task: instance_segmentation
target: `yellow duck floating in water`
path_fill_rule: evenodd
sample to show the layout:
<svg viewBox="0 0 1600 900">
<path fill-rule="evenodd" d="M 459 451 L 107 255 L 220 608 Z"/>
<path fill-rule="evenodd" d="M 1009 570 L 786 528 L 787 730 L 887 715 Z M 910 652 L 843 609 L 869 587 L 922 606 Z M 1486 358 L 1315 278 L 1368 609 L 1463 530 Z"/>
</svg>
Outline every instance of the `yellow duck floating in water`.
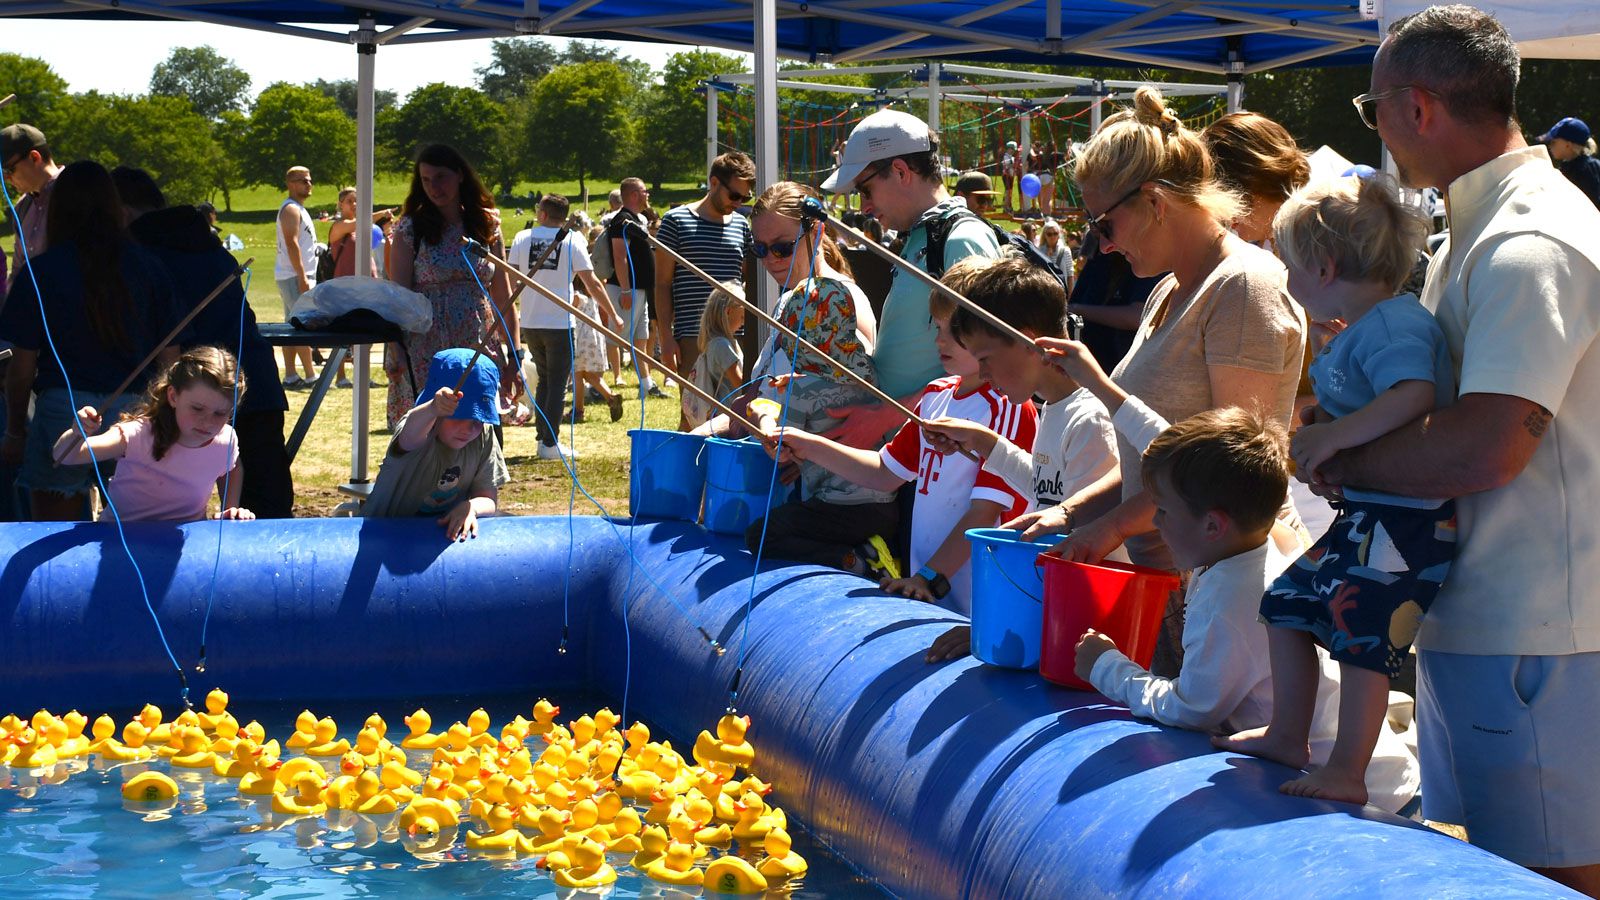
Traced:
<svg viewBox="0 0 1600 900">
<path fill-rule="evenodd" d="M 560 714 L 560 707 L 551 703 L 546 699 L 539 699 L 532 709 L 533 719 L 529 729 L 529 735 L 544 736 L 555 726 L 555 718 Z"/>
<path fill-rule="evenodd" d="M 89 723 L 88 719 L 74 708 L 60 718 L 65 728 L 65 733 L 57 747 L 59 759 L 67 759 L 80 757 L 90 752 L 91 739 L 82 734 Z"/>
<path fill-rule="evenodd" d="M 181 750 L 171 757 L 171 764 L 176 767 L 198 769 L 202 768 L 209 769 L 214 767 L 216 759 L 210 748 L 210 742 L 203 731 L 198 726 L 181 728 L 177 733 L 180 737 Z"/>
<path fill-rule="evenodd" d="M 729 854 L 718 857 L 707 866 L 704 875 L 704 885 L 707 890 L 718 893 L 740 895 L 761 893 L 767 890 L 768 882 L 765 876 L 746 860 L 738 856 Z"/>
<path fill-rule="evenodd" d="M 786 879 L 804 875 L 808 868 L 808 863 L 802 856 L 792 850 L 792 839 L 784 828 L 775 828 L 768 832 L 763 842 L 763 848 L 767 855 L 757 866 L 759 872 L 770 879 Z"/>
<path fill-rule="evenodd" d="M 436 835 L 445 830 L 456 827 L 460 824 L 459 811 L 454 804 L 444 799 L 428 797 L 417 797 L 401 810 L 400 827 L 413 835 L 424 834 Z"/>
<path fill-rule="evenodd" d="M 407 749 L 432 750 L 442 745 L 444 735 L 430 733 L 432 722 L 430 714 L 424 708 L 418 708 L 411 715 L 405 716 L 403 720 L 409 730 L 409 734 L 401 740 L 401 746 Z"/>
<path fill-rule="evenodd" d="M 131 719 L 124 731 L 126 737 L 128 728 L 137 728 L 138 744 L 131 746 L 115 738 L 116 729 L 114 720 L 109 715 L 101 715 L 93 722 L 91 733 L 94 738 L 90 746 L 90 752 L 105 760 L 119 762 L 137 761 L 149 758 L 153 754 L 150 749 L 142 746 L 144 737 L 143 726 Z"/>
<path fill-rule="evenodd" d="M 703 766 L 709 768 L 717 765 L 747 768 L 753 764 L 755 757 L 755 749 L 746 739 L 746 733 L 750 725 L 749 716 L 736 716 L 730 713 L 723 716 L 716 725 L 717 733 L 715 737 L 708 731 L 702 731 L 696 741 L 693 751 L 694 758 Z"/>
<path fill-rule="evenodd" d="M 317 726 L 319 721 L 316 715 L 308 709 L 302 711 L 297 715 L 294 733 L 283 743 L 286 748 L 293 749 L 308 747 L 317 741 Z"/>
<path fill-rule="evenodd" d="M 325 782 L 312 771 L 300 771 L 287 782 L 288 788 L 285 792 L 272 794 L 271 808 L 275 812 L 287 815 L 320 815 L 328 809 L 321 795 Z"/>
<path fill-rule="evenodd" d="M 206 711 L 197 714 L 200 726 L 207 731 L 215 731 L 218 720 L 226 713 L 226 709 L 230 696 L 219 688 L 215 688 L 208 693 L 205 699 Z"/>
<path fill-rule="evenodd" d="M 385 791 L 380 776 L 372 770 L 366 770 L 356 779 L 356 801 L 353 809 L 360 813 L 370 815 L 382 815 L 396 812 L 399 806 L 397 799 Z"/>
<path fill-rule="evenodd" d="M 58 761 L 57 749 L 30 725 L 10 737 L 15 744 L 15 752 L 7 762 L 10 767 L 25 769 L 44 768 L 55 765 Z"/>
<path fill-rule="evenodd" d="M 664 829 L 658 826 L 648 826 L 643 829 L 639 836 L 641 846 L 631 859 L 630 865 L 642 872 L 651 864 L 661 859 L 670 843 L 670 837 Z"/>
<path fill-rule="evenodd" d="M 615 869 L 606 861 L 604 846 L 593 840 L 584 838 L 568 848 L 567 853 L 571 865 L 554 871 L 552 878 L 558 886 L 569 888 L 593 888 L 614 882 L 617 877 Z"/>
<path fill-rule="evenodd" d="M 338 726 L 331 717 L 323 717 L 317 721 L 314 730 L 315 742 L 306 747 L 304 752 L 307 756 L 323 758 L 338 757 L 350 751 L 351 747 L 348 741 L 337 737 Z"/>
<path fill-rule="evenodd" d="M 533 853 L 533 843 L 515 828 L 515 814 L 507 807 L 496 805 L 490 807 L 482 817 L 490 831 L 483 833 L 468 829 L 464 843 L 468 849 L 482 852 L 526 854 Z"/>
<path fill-rule="evenodd" d="M 492 723 L 489 715 L 486 710 L 480 707 L 472 712 L 469 716 L 467 722 L 469 746 L 479 748 L 493 748 L 498 745 L 499 741 L 495 736 L 489 733 L 489 729 Z"/>
<path fill-rule="evenodd" d="M 644 875 L 652 880 L 677 886 L 699 886 L 704 883 L 705 873 L 695 866 L 695 854 L 693 846 L 675 842 L 669 845 L 661 857 L 643 866 Z"/>
<path fill-rule="evenodd" d="M 163 773 L 152 771 L 147 771 L 135 775 L 123 784 L 121 793 L 124 799 L 135 802 L 148 803 L 169 801 L 178 795 L 178 786 L 171 778 Z"/>
</svg>

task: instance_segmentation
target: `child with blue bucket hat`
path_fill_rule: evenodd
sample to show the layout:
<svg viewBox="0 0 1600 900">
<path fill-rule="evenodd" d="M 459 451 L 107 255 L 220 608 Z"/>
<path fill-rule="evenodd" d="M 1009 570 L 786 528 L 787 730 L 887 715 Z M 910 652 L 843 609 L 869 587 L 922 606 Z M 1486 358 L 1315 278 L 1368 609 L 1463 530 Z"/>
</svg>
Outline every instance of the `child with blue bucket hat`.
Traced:
<svg viewBox="0 0 1600 900">
<path fill-rule="evenodd" d="M 466 348 L 443 349 L 432 358 L 424 387 L 415 406 L 399 421 L 370 496 L 363 507 L 363 517 L 435 517 L 450 541 L 461 541 L 478 536 L 477 518 L 497 513 L 497 488 L 510 480 L 503 454 L 489 427 L 500 423 L 496 402 L 499 379 L 497 367 L 487 358 Z"/>
</svg>

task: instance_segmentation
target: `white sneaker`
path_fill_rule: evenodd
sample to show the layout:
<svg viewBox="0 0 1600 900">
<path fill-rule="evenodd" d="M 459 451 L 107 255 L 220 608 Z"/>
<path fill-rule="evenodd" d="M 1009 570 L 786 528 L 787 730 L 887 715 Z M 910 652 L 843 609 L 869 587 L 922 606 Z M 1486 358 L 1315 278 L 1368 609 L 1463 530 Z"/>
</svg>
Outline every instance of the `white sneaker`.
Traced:
<svg viewBox="0 0 1600 900">
<path fill-rule="evenodd" d="M 537 449 L 536 454 L 539 459 L 550 460 L 558 460 L 565 456 L 571 459 L 580 459 L 582 455 L 570 447 L 556 444 L 548 444 L 540 443 Z"/>
</svg>

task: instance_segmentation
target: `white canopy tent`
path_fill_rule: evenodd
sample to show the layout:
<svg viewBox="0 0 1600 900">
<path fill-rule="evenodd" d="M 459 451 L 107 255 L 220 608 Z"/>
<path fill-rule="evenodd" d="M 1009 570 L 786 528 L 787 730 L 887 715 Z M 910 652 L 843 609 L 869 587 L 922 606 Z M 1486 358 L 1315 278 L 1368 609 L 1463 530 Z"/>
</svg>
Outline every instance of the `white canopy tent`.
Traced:
<svg viewBox="0 0 1600 900">
<path fill-rule="evenodd" d="M 1472 5 L 1492 14 L 1502 23 L 1517 42 L 1523 56 L 1533 58 L 1600 59 L 1600 4 L 1564 2 L 1553 0 L 1474 0 Z M 1365 0 L 1373 5 L 1384 31 L 1395 20 L 1420 11 L 1432 5 L 1424 0 Z"/>
</svg>

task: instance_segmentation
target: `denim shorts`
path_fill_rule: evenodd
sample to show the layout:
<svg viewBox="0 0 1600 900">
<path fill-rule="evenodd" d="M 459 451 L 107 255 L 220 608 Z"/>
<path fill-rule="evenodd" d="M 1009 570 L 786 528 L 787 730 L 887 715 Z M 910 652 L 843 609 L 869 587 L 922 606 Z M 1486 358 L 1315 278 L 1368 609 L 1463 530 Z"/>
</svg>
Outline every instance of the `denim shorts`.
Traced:
<svg viewBox="0 0 1600 900">
<path fill-rule="evenodd" d="M 67 497 L 83 495 L 95 482 L 94 468 L 88 465 L 56 466 L 52 454 L 52 448 L 64 431 L 75 428 L 76 408 L 71 405 L 74 399 L 78 407 L 93 406 L 100 412 L 107 427 L 116 421 L 120 412 L 136 401 L 137 396 L 125 394 L 118 401 L 116 410 L 111 412 L 99 409 L 107 394 L 88 391 L 76 391 L 70 401 L 66 388 L 47 388 L 36 396 L 24 452 L 24 460 L 17 479 L 18 486 L 29 490 L 56 493 Z M 115 464 L 101 468 L 103 475 L 108 481 Z"/>
</svg>

